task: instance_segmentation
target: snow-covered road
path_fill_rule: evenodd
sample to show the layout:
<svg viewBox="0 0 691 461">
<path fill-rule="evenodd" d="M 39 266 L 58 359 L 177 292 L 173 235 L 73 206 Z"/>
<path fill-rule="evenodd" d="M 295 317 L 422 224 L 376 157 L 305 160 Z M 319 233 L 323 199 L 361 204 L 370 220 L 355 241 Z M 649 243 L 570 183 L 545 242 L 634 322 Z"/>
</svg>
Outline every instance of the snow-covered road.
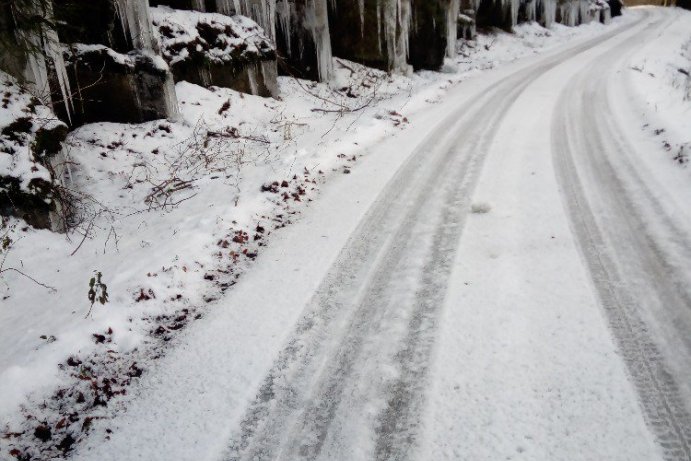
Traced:
<svg viewBox="0 0 691 461">
<path fill-rule="evenodd" d="M 627 132 L 638 129 L 621 75 L 630 53 L 662 35 L 676 19 L 668 10 L 636 11 L 640 19 L 542 56 L 530 58 L 471 80 L 451 91 L 447 102 L 420 112 L 408 130 L 380 144 L 353 174 L 333 182 L 300 222 L 280 235 L 228 297 L 227 308 L 214 311 L 181 337 L 175 351 L 155 365 L 124 415 L 105 424 L 115 429 L 109 441 L 91 439 L 75 456 L 85 460 L 283 460 L 448 459 L 619 460 L 691 459 L 690 376 L 691 332 L 691 220 L 679 197 L 666 198 L 637 160 Z"/>
</svg>

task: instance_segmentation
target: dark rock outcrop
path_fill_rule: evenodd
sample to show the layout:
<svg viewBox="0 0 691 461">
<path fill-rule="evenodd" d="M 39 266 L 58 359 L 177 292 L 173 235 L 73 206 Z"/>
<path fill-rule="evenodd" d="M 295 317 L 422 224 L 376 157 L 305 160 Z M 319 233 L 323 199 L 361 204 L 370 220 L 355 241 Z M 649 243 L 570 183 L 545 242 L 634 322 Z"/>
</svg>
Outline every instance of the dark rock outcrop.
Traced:
<svg viewBox="0 0 691 461">
<path fill-rule="evenodd" d="M 623 5 L 622 0 L 609 0 L 608 2 L 610 9 L 612 18 L 613 17 L 621 16 L 622 12 L 622 9 Z M 691 9 L 691 0 L 681 0 L 683 1 L 687 1 L 689 5 L 688 9 Z"/>
<path fill-rule="evenodd" d="M 73 94 L 67 104 L 61 102 L 54 105 L 56 114 L 63 120 L 70 120 L 73 125 L 103 121 L 126 123 L 135 123 L 164 118 L 170 115 L 168 92 L 173 92 L 172 79 L 168 67 L 161 57 L 143 52 L 133 52 L 126 54 L 121 54 L 103 45 L 89 45 L 75 44 L 66 51 L 64 56 L 66 68 Z"/>
<path fill-rule="evenodd" d="M 0 88 L 2 92 L 2 108 L 4 115 L 0 124 L 0 216 L 15 216 L 23 219 L 29 224 L 37 228 L 58 228 L 52 215 L 57 209 L 61 191 L 56 185 L 51 161 L 61 150 L 61 144 L 67 134 L 67 126 L 56 118 L 47 107 L 27 92 L 10 75 L 0 72 Z"/>
<path fill-rule="evenodd" d="M 457 33 L 459 38 L 462 38 L 466 40 L 474 40 L 477 34 L 477 30 L 475 18 L 475 11 L 471 9 L 467 9 L 469 10 L 464 10 L 459 14 L 457 26 L 458 28 Z"/>
<path fill-rule="evenodd" d="M 333 55 L 386 71 L 408 72 L 407 56 L 411 14 L 410 0 L 364 0 L 358 3 L 351 0 L 329 0 L 329 23 Z"/>
<path fill-rule="evenodd" d="M 154 24 L 161 38 L 162 55 L 169 65 L 177 81 L 186 81 L 207 87 L 214 85 L 230 88 L 243 92 L 268 97 L 278 95 L 276 63 L 276 53 L 272 44 L 263 31 L 254 21 L 242 16 L 229 17 L 221 14 L 173 10 L 164 8 L 154 8 L 152 11 Z"/>
<path fill-rule="evenodd" d="M 454 46 L 457 32 L 455 21 L 450 21 L 450 15 L 457 21 L 459 6 L 457 0 L 411 0 L 412 14 L 409 43 L 409 62 L 415 70 L 422 69 L 438 70 L 443 66 L 444 58 L 449 52 L 450 47 Z"/>
<path fill-rule="evenodd" d="M 481 0 L 476 11 L 476 23 L 479 28 L 487 28 L 496 27 L 501 28 L 507 31 L 511 31 L 517 22 L 518 18 L 519 2 L 516 0 Z"/>
<path fill-rule="evenodd" d="M 78 0 L 54 0 L 58 36 L 61 42 L 69 45 L 63 55 L 66 65 L 65 73 L 69 79 L 70 98 L 61 98 L 57 90 L 62 86 L 56 78 L 50 79 L 56 113 L 63 119 L 75 125 L 102 121 L 134 123 L 173 117 L 177 114 L 177 104 L 172 76 L 158 53 L 158 46 L 153 31 L 148 4 L 139 0 L 92 0 L 85 2 Z M 53 75 L 59 74 L 61 69 L 54 69 Z"/>
<path fill-rule="evenodd" d="M 332 56 L 327 5 L 327 0 L 281 0 L 277 5 L 277 11 L 276 44 L 280 60 L 278 69 L 281 73 L 311 80 L 322 81 L 328 80 L 332 70 Z"/>
</svg>

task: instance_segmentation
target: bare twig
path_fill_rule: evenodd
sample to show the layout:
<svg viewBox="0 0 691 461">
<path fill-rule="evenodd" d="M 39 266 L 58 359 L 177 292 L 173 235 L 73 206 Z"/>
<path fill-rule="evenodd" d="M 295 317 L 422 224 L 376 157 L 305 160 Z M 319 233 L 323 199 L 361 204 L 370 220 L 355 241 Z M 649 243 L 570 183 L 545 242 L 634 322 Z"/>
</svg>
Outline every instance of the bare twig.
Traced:
<svg viewBox="0 0 691 461">
<path fill-rule="evenodd" d="M 53 292 L 57 292 L 57 289 L 51 286 L 45 284 L 39 281 L 25 273 L 13 267 L 10 267 L 6 268 L 0 269 L 0 274 L 11 271 L 19 274 L 30 280 L 36 284 L 45 288 L 48 289 Z"/>
</svg>

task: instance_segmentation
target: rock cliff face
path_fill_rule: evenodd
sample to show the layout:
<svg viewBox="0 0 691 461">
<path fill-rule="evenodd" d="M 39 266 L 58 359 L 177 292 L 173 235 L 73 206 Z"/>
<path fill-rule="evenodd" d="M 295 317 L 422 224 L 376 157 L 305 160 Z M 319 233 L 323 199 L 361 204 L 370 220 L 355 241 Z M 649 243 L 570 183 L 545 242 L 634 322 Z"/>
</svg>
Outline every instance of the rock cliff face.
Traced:
<svg viewBox="0 0 691 461">
<path fill-rule="evenodd" d="M 66 45 L 63 53 L 70 90 L 70 97 L 61 100 L 55 91 L 58 83 L 54 77 L 51 82 L 55 111 L 63 119 L 75 125 L 100 121 L 127 122 L 140 122 L 157 119 L 174 117 L 177 113 L 177 104 L 172 77 L 165 62 L 159 56 L 148 4 L 135 0 L 93 0 L 87 3 L 79 0 L 53 0 L 59 41 Z"/>
<path fill-rule="evenodd" d="M 51 81 L 55 81 L 55 86 L 59 91 L 58 99 L 67 100 L 71 94 L 60 43 L 54 27 L 53 7 L 52 0 L 15 0 L 10 2 L 5 1 L 0 4 L 0 45 L 2 49 L 0 53 L 0 69 L 11 75 L 43 103 L 51 104 Z"/>
<path fill-rule="evenodd" d="M 277 5 L 276 44 L 279 56 L 279 69 L 281 73 L 318 81 L 328 81 L 332 71 L 332 59 L 331 36 L 329 26 L 327 0 L 279 0 Z"/>
<path fill-rule="evenodd" d="M 166 9 L 162 7 L 152 9 L 153 23 L 160 37 L 162 56 L 171 68 L 176 81 L 186 81 L 207 87 L 214 85 L 230 88 L 250 94 L 265 96 L 278 96 L 278 89 L 276 79 L 276 54 L 272 43 L 257 24 L 248 18 L 240 16 L 231 17 L 216 13 L 206 13 Z"/>
<path fill-rule="evenodd" d="M 52 160 L 61 152 L 61 144 L 67 133 L 67 125 L 57 120 L 48 107 L 44 106 L 38 99 L 20 86 L 16 80 L 4 72 L 0 72 L 0 87 L 2 91 L 0 126 L 0 216 L 15 216 L 23 219 L 29 224 L 37 228 L 57 229 L 59 221 L 53 217 L 60 201 L 60 190 L 56 185 Z"/>
<path fill-rule="evenodd" d="M 353 0 L 329 0 L 329 24 L 331 32 L 333 55 L 383 70 L 406 73 L 411 70 L 407 60 L 408 55 L 411 20 L 411 0 L 358 0 L 355 6 Z"/>
<path fill-rule="evenodd" d="M 390 72 L 407 74 L 414 69 L 441 69 L 445 58 L 455 56 L 457 37 L 474 39 L 477 28 L 500 27 L 510 31 L 520 21 L 538 21 L 549 28 L 555 21 L 570 26 L 592 21 L 609 22 L 611 17 L 621 14 L 621 0 L 10 0 L 0 1 L 0 83 L 6 87 L 3 110 L 11 115 L 0 119 L 0 214 L 21 216 L 37 227 L 55 227 L 54 216 L 59 199 L 53 167 L 68 127 L 93 122 L 106 121 L 134 123 L 177 116 L 174 81 L 187 81 L 207 87 L 214 85 L 262 96 L 278 96 L 277 73 L 326 82 L 332 74 L 333 55 Z M 688 0 L 678 0 L 680 6 L 689 7 Z"/>
<path fill-rule="evenodd" d="M 478 27 L 484 28 L 487 27 L 498 27 L 503 29 L 509 31 L 518 23 L 518 19 L 520 4 L 520 0 L 480 0 L 476 6 L 476 19 Z"/>
<path fill-rule="evenodd" d="M 608 5 L 609 3 L 611 13 L 611 17 L 621 16 L 622 12 L 622 9 L 623 5 L 622 0 L 608 0 Z M 683 0 L 681 1 L 685 1 L 689 4 L 688 5 L 687 9 L 691 9 L 691 0 Z"/>
<path fill-rule="evenodd" d="M 256 13 L 256 17 L 274 28 L 274 22 L 268 20 L 259 2 L 210 0 L 150 0 L 151 6 L 161 6 L 153 9 L 153 22 L 161 41 L 164 57 L 171 66 L 176 81 L 184 80 L 207 87 L 212 85 L 226 87 L 245 93 L 263 96 L 278 96 L 277 67 L 273 30 L 265 30 L 252 20 L 238 16 L 241 12 Z"/>
<path fill-rule="evenodd" d="M 459 0 L 412 0 L 412 19 L 410 28 L 409 49 L 409 61 L 415 70 L 422 69 L 436 70 L 442 67 L 445 55 L 455 55 L 455 42 L 457 38 L 457 20 L 459 12 Z"/>
</svg>

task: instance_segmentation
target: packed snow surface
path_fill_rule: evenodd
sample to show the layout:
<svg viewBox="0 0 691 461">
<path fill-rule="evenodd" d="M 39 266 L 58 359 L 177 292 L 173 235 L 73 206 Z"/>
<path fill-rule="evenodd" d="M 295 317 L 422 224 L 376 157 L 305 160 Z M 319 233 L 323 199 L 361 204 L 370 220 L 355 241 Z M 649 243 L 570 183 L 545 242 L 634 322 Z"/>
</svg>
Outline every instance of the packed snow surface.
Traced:
<svg viewBox="0 0 691 461">
<path fill-rule="evenodd" d="M 5 262 L 56 288 L 55 294 L 14 273 L 5 276 L 0 320 L 0 414 L 9 432 L 28 431 L 25 436 L 0 440 L 0 455 L 31 438 L 36 424 L 46 423 L 76 436 L 75 460 L 162 459 L 371 459 L 682 459 L 689 454 L 689 347 L 681 332 L 688 321 L 679 280 L 689 279 L 688 173 L 652 130 L 664 128 L 673 149 L 687 142 L 688 82 L 676 68 L 687 69 L 691 15 L 680 10 L 636 9 L 606 27 L 595 22 L 576 28 L 519 25 L 514 36 L 500 32 L 458 44 L 443 73 L 421 72 L 412 76 L 389 75 L 335 58 L 331 85 L 280 78 L 282 100 L 263 99 L 218 88 L 204 89 L 184 82 L 176 85 L 182 119 L 134 125 L 90 124 L 70 134 L 67 144 L 74 165 L 72 185 L 83 193 L 85 218 L 71 238 L 27 228 L 12 220 L 14 244 Z M 86 295 L 93 272 L 101 272 L 111 300 L 91 309 Z M 66 430 L 61 422 L 62 401 L 84 413 Z M 646 303 L 624 302 L 618 292 L 639 283 Z M 597 151 L 612 169 L 598 169 L 590 153 Z M 93 404 L 94 385 L 97 399 L 117 392 L 106 405 Z M 669 277 L 644 277 L 653 266 Z M 621 131 L 634 143 L 607 136 Z M 597 96 L 590 102 L 577 97 L 585 91 Z M 100 377 L 116 379 L 106 390 Z M 93 398 L 79 404 L 79 392 Z"/>
</svg>

